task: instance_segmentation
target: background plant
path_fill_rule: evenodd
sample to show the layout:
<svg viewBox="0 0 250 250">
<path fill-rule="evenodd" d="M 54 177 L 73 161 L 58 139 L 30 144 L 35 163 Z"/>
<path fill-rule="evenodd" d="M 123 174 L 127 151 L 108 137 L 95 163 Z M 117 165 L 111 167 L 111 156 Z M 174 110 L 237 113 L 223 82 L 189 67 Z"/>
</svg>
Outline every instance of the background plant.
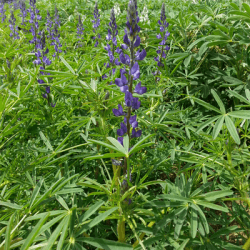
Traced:
<svg viewBox="0 0 250 250">
<path fill-rule="evenodd" d="M 249 33 L 250 5 L 241 1 L 163 1 L 166 7 L 165 16 L 162 10 L 162 1 L 118 1 L 115 5 L 109 1 L 38 1 L 22 2 L 0 3 L 1 20 L 0 29 L 0 173 L 0 249 L 194 249 L 250 249 L 250 230 L 249 211 L 250 207 L 249 128 L 250 111 L 249 70 Z M 160 67 L 155 61 L 159 51 L 159 18 L 168 24 L 165 44 L 166 56 L 159 57 Z M 128 117 L 131 95 L 141 107 Z M 113 27 L 112 43 L 109 50 L 106 37 Z M 128 4 L 133 18 L 126 20 Z M 136 18 L 147 15 L 150 22 Z M 142 136 L 130 140 L 133 133 Z M 120 128 L 121 121 L 127 129 Z M 113 45 L 117 47 L 118 53 L 114 52 Z M 38 67 L 33 61 L 41 61 Z M 112 73 L 107 64 L 112 64 Z M 131 48 L 136 43 L 137 49 Z M 139 76 L 137 82 L 131 83 Z M 93 40 L 94 32 L 97 40 Z"/>
</svg>

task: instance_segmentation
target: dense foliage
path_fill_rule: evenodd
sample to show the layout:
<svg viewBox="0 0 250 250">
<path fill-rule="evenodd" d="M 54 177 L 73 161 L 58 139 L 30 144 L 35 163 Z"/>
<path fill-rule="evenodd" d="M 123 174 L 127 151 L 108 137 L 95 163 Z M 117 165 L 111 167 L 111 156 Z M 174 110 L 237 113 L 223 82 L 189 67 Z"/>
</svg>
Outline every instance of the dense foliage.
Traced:
<svg viewBox="0 0 250 250">
<path fill-rule="evenodd" d="M 117 250 L 144 249 L 250 249 L 250 154 L 249 150 L 250 134 L 250 27 L 250 6 L 240 0 L 199 1 L 195 0 L 156 1 L 126 0 L 110 1 L 52 0 L 9 2 L 0 0 L 0 225 L 0 250 L 17 249 L 94 249 Z"/>
</svg>

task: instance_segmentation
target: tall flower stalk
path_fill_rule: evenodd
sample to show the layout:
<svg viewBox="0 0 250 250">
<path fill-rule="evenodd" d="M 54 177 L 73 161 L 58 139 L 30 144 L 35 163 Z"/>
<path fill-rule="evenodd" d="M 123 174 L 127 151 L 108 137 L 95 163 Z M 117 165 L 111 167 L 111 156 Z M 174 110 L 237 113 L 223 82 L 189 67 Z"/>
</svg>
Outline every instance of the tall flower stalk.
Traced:
<svg viewBox="0 0 250 250">
<path fill-rule="evenodd" d="M 27 22 L 26 18 L 27 16 L 27 12 L 26 5 L 24 0 L 20 0 L 19 5 L 20 10 L 21 14 L 20 12 L 20 16 L 22 19 L 22 23 L 20 24 L 26 26 L 26 22 Z"/>
<path fill-rule="evenodd" d="M 4 2 L 5 4 L 4 0 L 0 0 L 0 16 L 3 24 L 3 22 L 4 22 L 6 18 L 6 13 L 5 15 L 6 9 L 4 7 Z"/>
<path fill-rule="evenodd" d="M 115 52 L 119 54 L 120 54 L 122 50 L 118 47 L 117 46 L 117 39 L 118 31 L 116 22 L 114 9 L 112 7 L 111 12 L 109 25 L 110 27 L 108 30 L 108 34 L 105 38 L 109 41 L 111 41 L 111 47 L 109 43 L 108 45 L 103 48 L 108 52 L 109 60 L 109 62 L 104 64 L 107 68 L 112 68 L 110 71 L 110 76 L 115 73 L 116 70 L 115 65 L 119 65 L 122 63 L 120 63 L 118 58 L 115 58 Z M 106 74 L 101 78 L 106 79 L 107 77 L 107 76 Z"/>
<path fill-rule="evenodd" d="M 36 0 L 30 0 L 30 7 L 28 11 L 30 12 L 30 18 L 29 22 L 31 23 L 30 33 L 31 32 L 33 36 L 32 40 L 29 41 L 30 43 L 35 44 L 35 49 L 36 51 L 39 46 L 40 40 L 38 37 L 38 34 L 40 37 L 41 33 L 37 30 L 39 30 L 39 26 L 38 21 L 41 20 L 42 17 L 39 15 L 39 11 L 36 7 Z"/>
<path fill-rule="evenodd" d="M 95 41 L 96 41 L 94 46 L 97 47 L 99 43 L 98 39 L 100 39 L 100 35 L 101 34 L 97 33 L 97 30 L 100 25 L 100 17 L 99 19 L 100 15 L 98 9 L 98 5 L 96 1 L 95 5 L 94 14 L 93 12 L 94 19 L 92 20 L 93 26 L 93 32 L 97 34 L 93 37 L 94 42 Z"/>
<path fill-rule="evenodd" d="M 9 21 L 10 24 L 9 25 L 11 31 L 10 36 L 11 37 L 15 40 L 20 39 L 18 31 L 16 24 L 16 19 L 14 15 L 13 11 L 11 11 L 11 15 Z"/>
<path fill-rule="evenodd" d="M 62 44 L 60 42 L 59 37 L 60 39 L 60 34 L 59 30 L 60 26 L 60 19 L 57 7 L 55 5 L 54 25 L 52 34 L 52 38 L 51 36 L 52 41 L 51 45 L 54 45 L 55 53 L 54 52 L 53 57 L 56 57 L 56 55 L 59 59 L 59 53 L 63 52 L 62 51 L 60 48 L 62 47 Z"/>
<path fill-rule="evenodd" d="M 166 58 L 166 53 L 170 48 L 167 44 L 166 46 L 166 41 L 170 34 L 167 30 L 169 23 L 166 22 L 165 8 L 165 4 L 163 2 L 162 6 L 160 19 L 158 22 L 158 23 L 160 26 L 160 32 L 156 37 L 161 40 L 159 44 L 160 45 L 158 48 L 157 52 L 158 56 L 154 58 L 157 63 L 158 69 L 157 74 L 159 74 L 160 73 L 159 68 L 164 66 L 164 64 L 162 62 L 163 58 Z"/>
<path fill-rule="evenodd" d="M 124 102 L 125 103 L 124 107 L 120 104 L 118 105 L 118 109 L 113 109 L 113 114 L 116 116 L 124 116 L 123 121 L 120 125 L 120 128 L 117 130 L 118 140 L 123 146 L 123 136 L 127 134 L 128 138 L 130 144 L 131 139 L 135 137 L 140 137 L 142 132 L 136 128 L 138 128 L 137 116 L 134 112 L 139 108 L 141 103 L 137 97 L 133 97 L 133 93 L 143 94 L 147 92 L 147 88 L 141 86 L 141 82 L 136 83 L 140 76 L 140 72 L 139 65 L 137 61 L 142 60 L 146 57 L 146 52 L 144 49 L 141 51 L 137 48 L 140 44 L 140 38 L 137 34 L 140 32 L 140 28 L 138 25 L 139 19 L 137 9 L 137 4 L 136 0 L 130 0 L 128 5 L 127 16 L 127 20 L 126 25 L 125 34 L 123 38 L 124 44 L 121 46 L 122 50 L 119 57 L 121 62 L 125 67 L 120 70 L 120 78 L 115 79 L 115 83 L 125 95 Z M 118 221 L 117 229 L 118 235 L 118 241 L 125 242 L 125 220 L 121 210 L 120 213 L 121 217 Z M 123 172 L 128 183 L 130 178 L 131 174 L 129 162 L 129 158 L 125 158 L 124 163 Z M 125 188 L 126 181 L 123 182 L 122 191 L 125 192 L 128 188 L 128 184 Z M 130 204 L 132 200 L 128 200 L 128 204 Z M 137 85 L 134 87 L 135 83 Z"/>
</svg>

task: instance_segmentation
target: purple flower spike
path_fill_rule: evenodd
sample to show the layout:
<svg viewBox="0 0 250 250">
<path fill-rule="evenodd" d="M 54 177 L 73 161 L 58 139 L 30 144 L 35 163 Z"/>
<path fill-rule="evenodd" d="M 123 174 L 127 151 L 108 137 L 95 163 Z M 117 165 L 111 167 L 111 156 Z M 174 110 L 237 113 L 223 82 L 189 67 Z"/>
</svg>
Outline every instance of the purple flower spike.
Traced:
<svg viewBox="0 0 250 250">
<path fill-rule="evenodd" d="M 120 91 L 124 93 L 126 93 L 128 90 L 128 86 L 126 85 L 121 87 L 120 86 Z"/>
<path fill-rule="evenodd" d="M 50 87 L 48 85 L 46 88 L 46 91 L 49 95 L 50 91 Z"/>
<path fill-rule="evenodd" d="M 128 81 L 126 77 L 125 77 L 122 73 L 121 78 L 119 78 L 115 79 L 115 84 L 120 87 L 121 87 L 128 84 Z"/>
<path fill-rule="evenodd" d="M 42 95 L 43 97 L 43 98 L 47 99 L 48 97 L 47 93 L 46 93 Z"/>
<path fill-rule="evenodd" d="M 136 85 L 135 90 L 135 92 L 141 95 L 147 92 L 147 88 L 145 87 L 141 87 L 141 82 L 140 82 Z"/>
<path fill-rule="evenodd" d="M 56 106 L 56 102 L 55 104 L 51 103 L 51 107 L 55 108 L 54 107 Z"/>
<path fill-rule="evenodd" d="M 127 128 L 125 124 L 123 123 L 119 124 L 121 125 L 121 128 L 117 130 L 117 134 L 120 136 L 122 136 L 127 132 Z"/>
<path fill-rule="evenodd" d="M 124 115 L 123 109 L 121 105 L 119 103 L 118 105 L 118 109 L 114 109 L 112 110 L 114 115 L 116 116 L 120 116 Z"/>
</svg>

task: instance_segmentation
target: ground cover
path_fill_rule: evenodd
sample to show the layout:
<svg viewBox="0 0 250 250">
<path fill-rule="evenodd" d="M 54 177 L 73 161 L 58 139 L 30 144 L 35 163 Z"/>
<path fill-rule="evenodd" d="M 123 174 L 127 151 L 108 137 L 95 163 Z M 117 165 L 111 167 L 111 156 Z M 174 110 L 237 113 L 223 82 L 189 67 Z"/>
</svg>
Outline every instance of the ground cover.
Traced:
<svg viewBox="0 0 250 250">
<path fill-rule="evenodd" d="M 0 0 L 0 219 L 0 250 L 17 249 L 100 249 L 110 250 L 149 249 L 250 249 L 250 155 L 249 151 L 250 127 L 250 78 L 249 43 L 250 4 L 240 1 L 158 1 L 120 0 L 115 2 L 104 0 L 97 1 L 8 1 Z"/>
</svg>

